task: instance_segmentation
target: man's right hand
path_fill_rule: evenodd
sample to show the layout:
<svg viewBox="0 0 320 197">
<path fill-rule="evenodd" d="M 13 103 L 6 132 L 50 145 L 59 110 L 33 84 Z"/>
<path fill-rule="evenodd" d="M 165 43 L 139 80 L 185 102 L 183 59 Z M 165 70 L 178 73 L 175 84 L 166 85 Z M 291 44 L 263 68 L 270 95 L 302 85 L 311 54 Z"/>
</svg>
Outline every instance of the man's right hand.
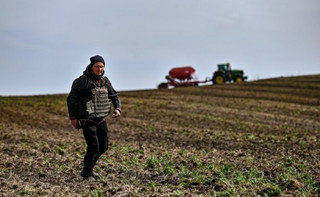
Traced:
<svg viewBox="0 0 320 197">
<path fill-rule="evenodd" d="M 78 120 L 77 119 L 73 119 L 72 118 L 71 123 L 76 129 L 77 127 Z"/>
</svg>

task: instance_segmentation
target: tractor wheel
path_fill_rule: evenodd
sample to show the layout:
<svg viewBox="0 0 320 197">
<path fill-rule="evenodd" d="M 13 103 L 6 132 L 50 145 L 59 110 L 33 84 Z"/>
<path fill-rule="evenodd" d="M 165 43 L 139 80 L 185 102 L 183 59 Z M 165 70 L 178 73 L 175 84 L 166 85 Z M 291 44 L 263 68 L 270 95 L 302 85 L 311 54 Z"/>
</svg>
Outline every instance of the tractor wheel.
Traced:
<svg viewBox="0 0 320 197">
<path fill-rule="evenodd" d="M 166 83 L 162 83 L 158 85 L 158 89 L 168 89 L 168 84 Z"/>
<path fill-rule="evenodd" d="M 234 82 L 239 83 L 243 82 L 243 80 L 244 82 L 243 77 L 239 76 L 237 76 L 234 81 Z"/>
<path fill-rule="evenodd" d="M 224 77 L 221 75 L 216 75 L 214 78 L 214 83 L 217 84 L 223 84 L 225 81 Z"/>
</svg>

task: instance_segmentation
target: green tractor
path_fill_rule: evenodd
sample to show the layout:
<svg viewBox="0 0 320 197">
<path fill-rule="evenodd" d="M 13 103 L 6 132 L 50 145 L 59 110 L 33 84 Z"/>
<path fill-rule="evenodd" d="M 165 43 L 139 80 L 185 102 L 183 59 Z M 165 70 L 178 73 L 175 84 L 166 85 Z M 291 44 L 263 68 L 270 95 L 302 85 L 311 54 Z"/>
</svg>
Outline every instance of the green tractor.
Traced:
<svg viewBox="0 0 320 197">
<path fill-rule="evenodd" d="M 246 80 L 248 76 L 244 76 L 244 74 L 243 70 L 231 70 L 230 62 L 225 64 L 218 64 L 218 70 L 213 73 L 213 75 L 212 80 L 213 84 L 222 84 L 226 82 L 242 82 Z"/>
</svg>

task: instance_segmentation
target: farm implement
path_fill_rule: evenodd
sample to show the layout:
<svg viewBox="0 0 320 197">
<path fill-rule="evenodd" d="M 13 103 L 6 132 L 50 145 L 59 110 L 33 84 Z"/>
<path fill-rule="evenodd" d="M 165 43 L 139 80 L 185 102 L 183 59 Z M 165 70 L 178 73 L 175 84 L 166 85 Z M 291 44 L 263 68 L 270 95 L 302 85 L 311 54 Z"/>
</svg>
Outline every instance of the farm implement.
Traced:
<svg viewBox="0 0 320 197">
<path fill-rule="evenodd" d="M 169 75 L 166 76 L 167 82 L 164 82 L 158 85 L 158 87 L 159 89 L 171 87 L 180 87 L 193 86 L 197 86 L 201 83 L 206 83 L 212 80 L 207 79 L 203 81 L 196 80 L 195 74 L 195 70 L 193 67 L 189 66 L 185 67 L 179 67 L 173 68 L 169 71 Z"/>
<path fill-rule="evenodd" d="M 167 82 L 160 83 L 158 86 L 158 89 L 173 87 L 197 86 L 200 84 L 204 84 L 208 82 L 212 82 L 214 84 L 222 84 L 226 82 L 242 82 L 246 80 L 248 76 L 244 76 L 244 74 L 243 70 L 231 70 L 230 63 L 225 63 L 227 64 L 218 64 L 218 70 L 214 72 L 212 78 L 207 78 L 204 80 L 198 80 L 195 76 L 195 70 L 192 66 L 180 67 L 173 68 L 169 71 L 169 75 L 166 76 Z"/>
</svg>

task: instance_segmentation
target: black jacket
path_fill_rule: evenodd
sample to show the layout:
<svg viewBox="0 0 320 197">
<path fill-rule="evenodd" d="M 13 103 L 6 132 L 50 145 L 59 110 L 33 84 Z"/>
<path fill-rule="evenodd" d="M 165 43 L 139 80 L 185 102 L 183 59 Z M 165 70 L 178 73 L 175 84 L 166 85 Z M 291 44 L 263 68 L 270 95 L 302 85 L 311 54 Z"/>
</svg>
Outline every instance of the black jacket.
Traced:
<svg viewBox="0 0 320 197">
<path fill-rule="evenodd" d="M 107 87 L 108 91 L 108 97 L 110 98 L 115 109 L 119 109 L 121 113 L 121 103 L 118 94 L 114 89 L 111 84 L 108 78 L 102 76 L 98 77 L 93 75 L 91 71 L 90 64 L 83 73 L 83 75 L 73 81 L 72 87 L 70 92 L 67 98 L 67 103 L 69 115 L 70 119 L 87 119 L 86 107 L 86 103 L 92 99 L 92 93 L 91 88 L 94 82 L 101 81 L 105 83 L 103 84 Z"/>
</svg>

